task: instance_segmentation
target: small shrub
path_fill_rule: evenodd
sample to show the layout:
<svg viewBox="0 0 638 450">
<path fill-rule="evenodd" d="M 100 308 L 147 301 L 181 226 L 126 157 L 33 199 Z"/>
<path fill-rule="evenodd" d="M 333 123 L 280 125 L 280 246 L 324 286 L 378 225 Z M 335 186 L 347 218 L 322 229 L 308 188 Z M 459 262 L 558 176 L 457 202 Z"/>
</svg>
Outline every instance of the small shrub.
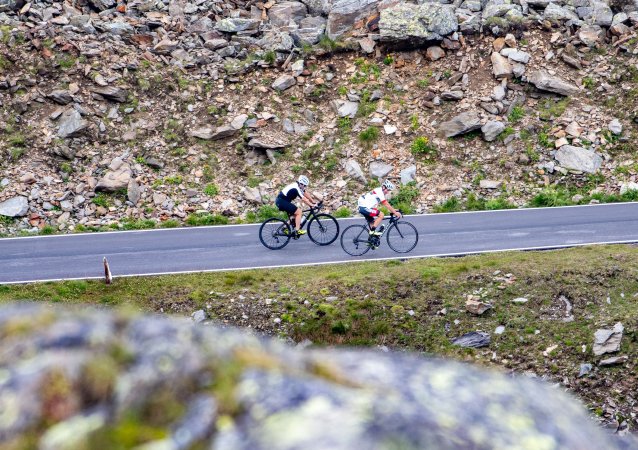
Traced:
<svg viewBox="0 0 638 450">
<path fill-rule="evenodd" d="M 595 80 L 591 77 L 588 76 L 588 77 L 583 78 L 582 83 L 582 84 L 585 88 L 590 90 L 594 88 L 596 83 L 595 84 Z"/>
<path fill-rule="evenodd" d="M 410 121 L 411 123 L 410 128 L 414 131 L 418 130 L 419 126 L 420 128 L 419 117 L 415 114 L 410 117 Z"/>
<path fill-rule="evenodd" d="M 219 188 L 214 184 L 208 184 L 204 189 L 204 193 L 209 196 L 212 197 L 218 195 L 219 191 Z"/>
<path fill-rule="evenodd" d="M 421 80 L 417 81 L 417 86 L 420 88 L 424 89 L 428 88 L 430 83 L 429 79 L 425 78 L 423 79 L 419 79 Z"/>
<path fill-rule="evenodd" d="M 175 219 L 170 219 L 160 223 L 160 227 L 163 228 L 175 228 L 179 226 L 179 221 Z"/>
<path fill-rule="evenodd" d="M 263 58 L 265 62 L 271 65 L 275 63 L 276 61 L 276 53 L 273 51 L 269 51 L 265 53 Z"/>
<path fill-rule="evenodd" d="M 352 216 L 352 213 L 350 209 L 344 206 L 338 209 L 334 212 L 334 216 L 338 218 L 347 218 Z"/>
<path fill-rule="evenodd" d="M 361 144 L 365 147 L 369 147 L 378 139 L 379 135 L 379 131 L 377 127 L 371 126 L 359 134 L 359 140 Z"/>
<path fill-rule="evenodd" d="M 183 180 L 181 176 L 179 175 L 174 175 L 176 176 L 172 176 L 164 178 L 164 183 L 168 184 L 177 185 L 181 184 Z"/>
<path fill-rule="evenodd" d="M 457 197 L 451 197 L 442 203 L 437 204 L 433 208 L 433 212 L 437 213 L 450 212 L 456 212 L 461 210 L 461 205 Z"/>
<path fill-rule="evenodd" d="M 571 197 L 569 192 L 562 189 L 552 188 L 546 188 L 532 198 L 530 202 L 530 206 L 535 207 L 543 207 L 566 206 L 572 205 Z"/>
<path fill-rule="evenodd" d="M 411 145 L 410 149 L 413 155 L 418 156 L 418 155 L 433 156 L 437 154 L 437 150 L 430 142 L 429 138 L 422 136 L 416 138 Z"/>
<path fill-rule="evenodd" d="M 221 225 L 228 224 L 228 218 L 224 216 L 215 214 L 215 215 L 208 213 L 202 213 L 198 214 L 192 214 L 188 216 L 185 223 L 191 226 Z"/>
<path fill-rule="evenodd" d="M 124 230 L 133 230 L 154 229 L 157 224 L 155 220 L 149 219 L 141 219 L 135 220 L 132 218 L 126 218 L 121 221 L 123 231 Z"/>
<path fill-rule="evenodd" d="M 383 61 L 384 64 L 389 66 L 390 65 L 395 61 L 391 55 L 386 55 L 386 56 Z"/>
<path fill-rule="evenodd" d="M 320 38 L 318 45 L 323 49 L 326 51 L 331 52 L 335 50 L 338 46 L 337 43 L 326 35 L 322 35 Z"/>
<path fill-rule="evenodd" d="M 39 234 L 42 235 L 50 235 L 55 233 L 55 228 L 50 225 L 45 225 L 44 227 L 40 229 Z"/>
<path fill-rule="evenodd" d="M 103 193 L 99 193 L 92 199 L 92 203 L 96 205 L 104 208 L 108 208 L 110 204 L 110 200 L 107 195 Z"/>
<path fill-rule="evenodd" d="M 508 121 L 512 123 L 516 123 L 520 121 L 525 115 L 525 111 L 523 107 L 519 106 L 515 106 L 510 113 L 508 117 Z"/>
<path fill-rule="evenodd" d="M 415 212 L 415 209 L 413 205 L 413 201 L 418 198 L 420 193 L 417 187 L 415 182 L 408 183 L 410 184 L 400 186 L 398 192 L 392 196 L 390 203 L 394 208 L 401 210 L 405 214 L 411 214 Z"/>
</svg>

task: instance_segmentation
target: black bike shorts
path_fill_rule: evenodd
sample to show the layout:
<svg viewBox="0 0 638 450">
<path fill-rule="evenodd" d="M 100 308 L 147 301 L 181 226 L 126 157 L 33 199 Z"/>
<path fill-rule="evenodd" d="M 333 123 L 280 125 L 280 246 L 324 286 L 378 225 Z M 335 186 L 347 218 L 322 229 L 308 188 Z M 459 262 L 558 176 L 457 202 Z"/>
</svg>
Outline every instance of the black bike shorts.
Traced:
<svg viewBox="0 0 638 450">
<path fill-rule="evenodd" d="M 275 203 L 279 210 L 287 213 L 290 215 L 294 215 L 297 209 L 297 206 L 283 197 L 279 196 L 276 199 Z"/>
</svg>

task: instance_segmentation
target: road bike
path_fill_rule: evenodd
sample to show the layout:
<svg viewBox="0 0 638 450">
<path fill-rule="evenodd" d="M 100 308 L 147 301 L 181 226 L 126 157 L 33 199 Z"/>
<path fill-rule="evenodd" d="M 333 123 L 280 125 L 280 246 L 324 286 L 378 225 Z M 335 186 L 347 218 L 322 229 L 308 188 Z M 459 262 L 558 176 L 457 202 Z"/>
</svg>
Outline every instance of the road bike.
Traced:
<svg viewBox="0 0 638 450">
<path fill-rule="evenodd" d="M 316 206 L 303 211 L 302 222 L 299 229 L 302 229 L 307 223 L 307 234 L 311 241 L 318 245 L 323 246 L 332 244 L 337 238 L 339 234 L 339 225 L 337 220 L 329 214 L 325 213 L 319 213 L 323 206 L 323 202 L 319 202 Z M 276 250 L 284 248 L 292 239 L 298 239 L 294 228 L 291 224 L 291 215 L 288 221 L 276 217 L 270 218 L 263 222 L 259 231 L 259 237 L 262 244 L 269 249 Z"/>
<path fill-rule="evenodd" d="M 366 253 L 371 249 L 376 249 L 380 246 L 382 235 L 370 235 L 372 220 L 367 220 L 367 226 L 358 224 L 347 227 L 341 235 L 341 245 L 344 251 L 350 255 L 355 256 L 360 256 Z M 414 249 L 418 242 L 418 232 L 415 226 L 404 220 L 400 220 L 396 215 L 391 215 L 389 222 L 383 231 L 386 238 L 387 243 L 392 250 L 398 253 L 407 253 Z"/>
</svg>

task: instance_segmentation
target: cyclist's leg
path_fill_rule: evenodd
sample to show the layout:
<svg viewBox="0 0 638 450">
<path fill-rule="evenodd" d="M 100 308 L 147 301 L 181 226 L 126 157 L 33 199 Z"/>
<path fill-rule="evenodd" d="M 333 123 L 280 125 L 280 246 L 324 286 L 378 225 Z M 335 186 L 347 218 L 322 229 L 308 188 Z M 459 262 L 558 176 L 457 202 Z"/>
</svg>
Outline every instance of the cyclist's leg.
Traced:
<svg viewBox="0 0 638 450">
<path fill-rule="evenodd" d="M 300 227 L 302 221 L 301 219 L 302 213 L 302 209 L 298 207 L 297 207 L 294 213 L 294 217 L 293 218 L 294 222 L 294 226 L 297 233 L 299 233 Z"/>
<path fill-rule="evenodd" d="M 373 231 L 375 229 L 382 223 L 384 216 L 383 212 L 380 211 L 375 209 L 377 211 L 377 215 L 373 223 L 372 227 Z"/>
</svg>

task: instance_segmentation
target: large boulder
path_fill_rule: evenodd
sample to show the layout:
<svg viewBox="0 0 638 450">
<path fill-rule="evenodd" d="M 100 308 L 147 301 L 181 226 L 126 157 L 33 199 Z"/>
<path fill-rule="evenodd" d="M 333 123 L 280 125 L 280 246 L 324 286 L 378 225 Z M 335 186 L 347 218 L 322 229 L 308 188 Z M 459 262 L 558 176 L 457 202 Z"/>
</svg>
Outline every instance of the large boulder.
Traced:
<svg viewBox="0 0 638 450">
<path fill-rule="evenodd" d="M 356 22 L 373 14 L 376 10 L 380 0 L 336 0 L 333 5 L 328 16 L 326 31 L 327 35 L 332 39 L 337 39 L 351 29 Z"/>
<path fill-rule="evenodd" d="M 328 16 L 332 7 L 334 0 L 302 0 L 302 2 L 308 7 L 309 13 L 315 15 Z"/>
<path fill-rule="evenodd" d="M 539 70 L 532 73 L 526 78 L 528 82 L 536 86 L 536 88 L 566 96 L 573 95 L 579 91 L 579 87 L 559 77 L 550 75 L 550 74 L 543 70 Z"/>
<path fill-rule="evenodd" d="M 389 164 L 385 163 L 381 161 L 372 161 L 369 166 L 369 173 L 372 178 L 384 178 L 393 170 L 393 166 Z"/>
<path fill-rule="evenodd" d="M 594 173 L 600 169 L 602 162 L 602 157 L 591 150 L 570 145 L 564 145 L 558 149 L 555 155 L 555 158 L 561 166 L 567 169 L 583 172 Z"/>
<path fill-rule="evenodd" d="M 15 217 L 20 217 L 25 216 L 28 212 L 29 206 L 27 197 L 22 196 L 16 196 L 2 202 L 0 202 L 0 216 Z"/>
<path fill-rule="evenodd" d="M 103 97 L 116 102 L 123 103 L 127 101 L 128 97 L 128 91 L 122 88 L 111 86 L 104 86 L 106 87 L 92 88 L 92 92 L 99 94 Z"/>
<path fill-rule="evenodd" d="M 60 119 L 60 123 L 58 129 L 58 136 L 62 138 L 68 138 L 75 137 L 88 128 L 89 124 L 86 120 L 84 120 L 78 111 L 74 109 L 69 109 L 63 113 Z"/>
<path fill-rule="evenodd" d="M 458 21 L 452 5 L 444 5 L 437 3 L 427 3 L 419 5 L 401 3 L 381 11 L 379 25 L 380 35 L 382 40 L 395 42 L 399 41 L 423 42 L 437 40 L 441 40 L 446 36 L 458 31 Z"/>
<path fill-rule="evenodd" d="M 598 1 L 592 2 L 592 15 L 591 19 L 594 25 L 602 26 L 607 27 L 611 26 L 614 15 L 612 10 L 608 4 L 604 2 Z"/>
<path fill-rule="evenodd" d="M 310 45 L 314 45 L 318 43 L 325 32 L 326 26 L 326 19 L 317 15 L 316 17 L 307 17 L 301 20 L 297 29 L 290 32 L 292 38 L 297 45 L 302 46 L 305 44 Z"/>
<path fill-rule="evenodd" d="M 264 34 L 261 39 L 256 42 L 256 45 L 267 51 L 283 52 L 290 51 L 294 45 L 293 39 L 288 32 L 284 32 L 272 31 Z"/>
<path fill-rule="evenodd" d="M 191 320 L 87 308 L 67 310 L 42 304 L 20 303 L 0 308 L 0 346 L 2 353 L 0 447 L 22 448 L 18 443 L 45 450 L 126 448 L 167 449 L 287 450 L 419 448 L 440 450 L 525 448 L 574 450 L 635 448 L 635 439 L 615 437 L 596 426 L 583 405 L 545 382 L 413 354 L 346 349 L 302 349 L 226 327 L 193 324 Z"/>
<path fill-rule="evenodd" d="M 112 193 L 128 189 L 129 183 L 131 179 L 132 173 L 130 166 L 127 164 L 122 164 L 116 169 L 107 171 L 103 177 L 98 182 L 95 188 L 95 192 L 107 192 Z"/>
<path fill-rule="evenodd" d="M 259 21 L 254 19 L 242 18 L 225 18 L 216 23 L 215 28 L 216 30 L 229 33 L 236 33 L 249 30 L 256 30 L 259 26 Z"/>
<path fill-rule="evenodd" d="M 268 10 L 268 16 L 272 25 L 276 27 L 287 27 L 291 21 L 298 24 L 303 19 L 306 17 L 308 11 L 306 6 L 302 3 L 293 1 L 283 1 L 285 2 L 277 3 Z"/>
<path fill-rule="evenodd" d="M 439 133 L 446 137 L 453 137 L 459 135 L 481 128 L 481 121 L 478 113 L 471 111 L 469 112 L 465 112 L 460 114 L 448 121 L 440 124 L 439 129 Z"/>
<path fill-rule="evenodd" d="M 346 161 L 345 166 L 346 173 L 351 177 L 359 180 L 364 183 L 366 183 L 366 178 L 364 173 L 359 164 L 356 160 L 350 159 Z"/>
</svg>

